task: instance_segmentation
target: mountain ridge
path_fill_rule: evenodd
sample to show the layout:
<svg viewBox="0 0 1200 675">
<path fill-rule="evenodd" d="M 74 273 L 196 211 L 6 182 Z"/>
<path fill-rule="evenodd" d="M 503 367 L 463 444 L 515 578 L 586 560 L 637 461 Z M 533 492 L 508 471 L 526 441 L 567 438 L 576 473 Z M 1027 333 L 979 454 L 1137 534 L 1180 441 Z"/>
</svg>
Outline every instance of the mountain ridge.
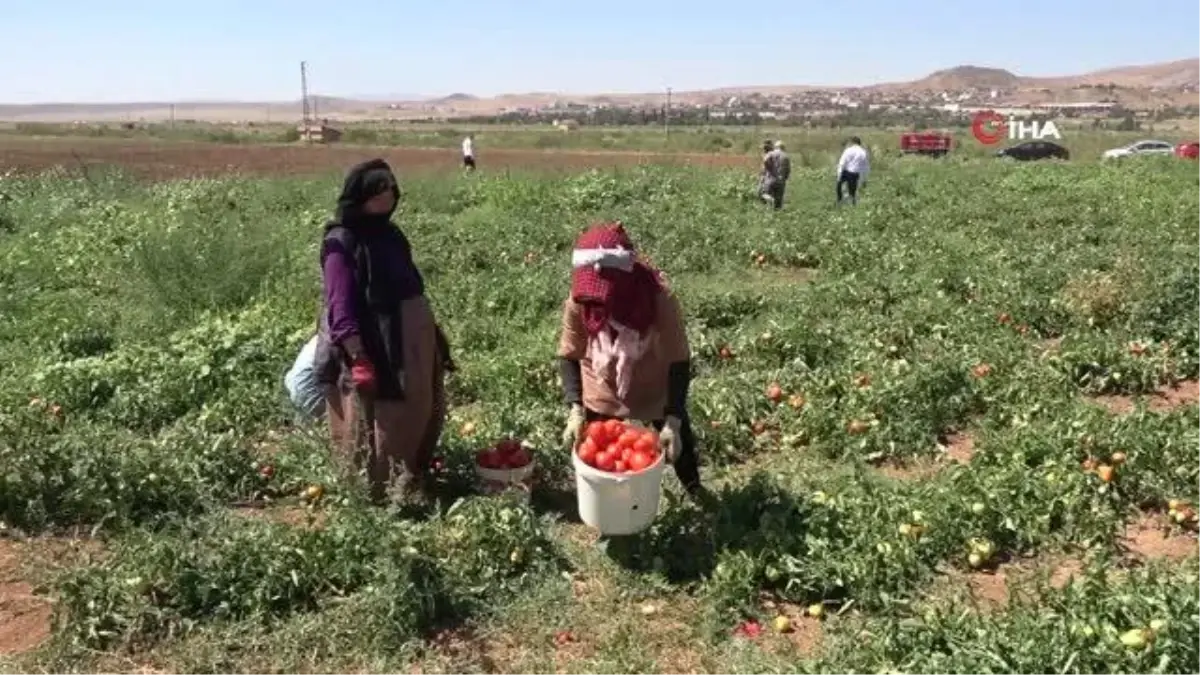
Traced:
<svg viewBox="0 0 1200 675">
<path fill-rule="evenodd" d="M 938 70 L 916 80 L 853 86 L 789 85 L 744 85 L 672 92 L 672 101 L 681 105 L 717 103 L 734 96 L 798 94 L 815 91 L 834 91 L 849 94 L 903 95 L 921 92 L 1015 90 L 1029 102 L 1046 102 L 1047 97 L 1089 95 L 1092 89 L 1103 89 L 1106 97 L 1137 107 L 1196 102 L 1195 92 L 1200 85 L 1200 57 L 1163 62 L 1113 67 L 1072 75 L 1046 76 L 1022 76 L 1004 68 L 966 64 Z M 366 117 L 383 108 L 433 114 L 447 113 L 485 115 L 513 108 L 548 106 L 557 101 L 618 105 L 656 104 L 665 100 L 665 92 L 619 93 L 565 93 L 540 91 L 483 97 L 463 92 L 398 99 L 379 96 L 344 97 L 319 95 L 310 97 L 319 116 Z M 290 101 L 165 101 L 109 103 L 57 102 L 0 105 L 0 121 L 90 121 L 99 119 L 164 118 L 171 114 L 183 119 L 219 118 L 226 121 L 255 117 L 299 116 L 301 107 L 299 99 Z"/>
</svg>

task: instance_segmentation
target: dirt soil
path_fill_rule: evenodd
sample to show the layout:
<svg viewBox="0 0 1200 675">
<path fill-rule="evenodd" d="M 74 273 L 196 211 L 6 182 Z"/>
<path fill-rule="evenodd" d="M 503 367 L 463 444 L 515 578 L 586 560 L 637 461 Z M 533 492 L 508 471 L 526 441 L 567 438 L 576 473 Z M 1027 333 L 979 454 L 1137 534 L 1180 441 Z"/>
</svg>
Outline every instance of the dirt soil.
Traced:
<svg viewBox="0 0 1200 675">
<path fill-rule="evenodd" d="M 921 459 L 902 463 L 895 460 L 886 460 L 877 467 L 880 472 L 891 479 L 900 481 L 919 480 L 933 476 L 945 467 L 955 464 L 969 464 L 975 453 L 975 439 L 968 433 L 954 433 L 949 435 L 940 443 L 945 453 L 934 459 Z"/>
<path fill-rule="evenodd" d="M 1165 514 L 1146 513 L 1128 525 L 1122 543 L 1133 556 L 1140 559 L 1156 559 L 1181 560 L 1197 555 L 1200 550 L 1196 534 L 1182 531 L 1176 527 L 1169 528 Z"/>
<path fill-rule="evenodd" d="M 33 587 L 26 579 L 23 568 L 21 545 L 11 540 L 0 538 L 0 655 L 9 655 L 24 652 L 34 648 L 49 636 L 51 627 L 52 604 L 47 598 L 35 596 Z"/>
<path fill-rule="evenodd" d="M 1049 570 L 1049 584 L 1055 588 L 1061 588 L 1072 582 L 1084 569 L 1083 560 L 1071 557 L 1055 556 L 1048 560 L 1033 559 L 1005 561 L 993 569 L 968 572 L 957 570 L 948 571 L 941 586 L 945 588 L 964 588 L 982 610 L 986 611 L 1007 605 L 1013 590 L 1011 582 L 1022 580 Z M 1127 553 L 1127 562 L 1135 565 L 1150 560 L 1185 561 L 1198 555 L 1200 548 L 1196 534 L 1175 528 L 1168 528 L 1165 513 L 1145 513 L 1126 525 L 1122 543 Z"/>
<path fill-rule="evenodd" d="M 56 537 L 41 537 L 22 540 L 0 537 L 0 657 L 17 655 L 37 648 L 50 636 L 54 599 L 35 593 L 35 576 L 39 579 L 50 570 L 74 565 L 103 556 L 103 547 L 98 540 L 80 536 L 60 536 Z"/>
<path fill-rule="evenodd" d="M 231 513 L 237 516 L 293 526 L 298 528 L 318 530 L 324 529 L 327 519 L 327 514 L 323 511 L 311 511 L 301 506 L 275 506 L 267 507 L 244 506 L 231 509 Z"/>
<path fill-rule="evenodd" d="M 1030 579 L 1049 570 L 1048 584 L 1053 588 L 1062 588 L 1071 583 L 1084 567 L 1082 561 L 1072 558 L 1062 558 L 1048 562 L 1029 560 L 1004 563 L 991 570 L 964 572 L 955 571 L 948 576 L 953 584 L 965 584 L 970 595 L 982 610 L 1005 607 L 1008 603 L 1012 592 L 1009 582 L 1018 582 Z"/>
<path fill-rule="evenodd" d="M 456 149 L 430 149 L 337 145 L 290 145 L 193 143 L 115 139 L 61 138 L 46 139 L 12 137 L 0 139 L 0 175 L 9 170 L 32 172 L 60 166 L 73 170 L 86 166 L 118 165 L 142 178 L 156 180 L 194 176 L 236 173 L 259 175 L 302 175 L 344 170 L 355 163 L 375 157 L 383 157 L 399 172 L 430 171 L 461 171 Z M 562 170 L 647 164 L 668 164 L 754 167 L 754 158 L 707 154 L 674 154 L 590 151 L 549 151 L 529 149 L 498 149 L 480 153 L 479 171 L 484 174 L 502 169 Z"/>
<path fill-rule="evenodd" d="M 825 633 L 823 620 L 810 617 L 806 614 L 806 608 L 789 603 L 778 603 L 768 600 L 763 603 L 765 617 L 786 616 L 790 621 L 789 631 L 779 634 L 773 625 L 774 618 L 765 619 L 762 627 L 763 645 L 767 650 L 777 654 L 798 655 L 813 658 L 819 655 L 824 645 Z"/>
<path fill-rule="evenodd" d="M 1200 401 L 1200 382 L 1193 380 L 1186 380 L 1172 387 L 1162 387 L 1150 394 L 1142 397 L 1119 395 L 1105 395 L 1093 397 L 1092 400 L 1114 414 L 1126 414 L 1132 412 L 1136 409 L 1139 398 L 1144 399 L 1148 410 L 1152 412 L 1168 412 L 1177 408 L 1195 405 Z"/>
</svg>

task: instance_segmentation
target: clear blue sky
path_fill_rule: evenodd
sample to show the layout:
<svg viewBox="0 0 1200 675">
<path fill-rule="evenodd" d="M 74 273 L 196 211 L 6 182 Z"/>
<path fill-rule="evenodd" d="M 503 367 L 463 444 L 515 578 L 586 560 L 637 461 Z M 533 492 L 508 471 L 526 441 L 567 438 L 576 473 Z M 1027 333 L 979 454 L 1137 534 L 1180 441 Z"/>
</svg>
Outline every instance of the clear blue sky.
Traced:
<svg viewBox="0 0 1200 675">
<path fill-rule="evenodd" d="M 786 1 L 762 4 L 743 0 L 606 0 L 602 2 L 523 0 L 397 0 L 368 3 L 263 0 L 133 1 L 125 0 L 0 0 L 0 102 L 96 101 L 283 100 L 298 98 L 298 61 L 308 60 L 312 92 L 330 95 L 495 93 L 546 90 L 570 92 L 678 90 L 752 84 L 857 84 L 917 78 L 937 69 L 966 64 L 1002 67 L 1024 75 L 1070 74 L 1107 67 L 1189 58 L 1200 53 L 1198 0 L 1011 0 L 987 3 L 925 0 Z"/>
</svg>

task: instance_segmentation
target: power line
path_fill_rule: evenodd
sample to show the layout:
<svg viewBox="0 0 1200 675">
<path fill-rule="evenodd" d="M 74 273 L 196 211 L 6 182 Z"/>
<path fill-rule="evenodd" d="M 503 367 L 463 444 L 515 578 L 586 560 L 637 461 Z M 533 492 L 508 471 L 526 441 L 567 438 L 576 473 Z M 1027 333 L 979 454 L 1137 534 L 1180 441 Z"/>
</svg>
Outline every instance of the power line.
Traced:
<svg viewBox="0 0 1200 675">
<path fill-rule="evenodd" d="M 310 129 L 311 111 L 308 93 L 307 74 L 307 66 L 305 61 L 301 61 L 300 65 L 301 85 L 302 122 L 303 135 L 307 142 L 311 140 Z"/>
<path fill-rule="evenodd" d="M 667 94 L 666 101 L 666 105 L 664 117 L 664 123 L 666 138 L 669 142 L 670 128 L 671 102 L 671 97 L 672 89 L 668 86 L 665 93 Z"/>
</svg>

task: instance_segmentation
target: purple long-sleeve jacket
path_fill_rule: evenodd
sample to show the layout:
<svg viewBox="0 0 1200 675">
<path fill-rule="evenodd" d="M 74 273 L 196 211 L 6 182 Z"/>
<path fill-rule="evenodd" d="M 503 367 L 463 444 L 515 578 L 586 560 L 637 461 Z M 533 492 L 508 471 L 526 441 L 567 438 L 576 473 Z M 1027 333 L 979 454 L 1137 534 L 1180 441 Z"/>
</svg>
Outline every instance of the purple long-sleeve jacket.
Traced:
<svg viewBox="0 0 1200 675">
<path fill-rule="evenodd" d="M 330 341 L 336 345 L 346 339 L 360 334 L 360 322 L 370 320 L 363 314 L 369 309 L 361 306 L 360 295 L 355 276 L 356 263 L 353 255 L 341 242 L 334 239 L 326 239 L 322 246 L 322 266 L 325 302 L 328 315 Z M 380 237 L 372 241 L 373 272 L 381 283 L 396 291 L 396 297 L 401 300 L 423 294 L 424 290 L 423 280 L 413 261 L 408 240 L 396 229 L 393 236 Z"/>
</svg>

